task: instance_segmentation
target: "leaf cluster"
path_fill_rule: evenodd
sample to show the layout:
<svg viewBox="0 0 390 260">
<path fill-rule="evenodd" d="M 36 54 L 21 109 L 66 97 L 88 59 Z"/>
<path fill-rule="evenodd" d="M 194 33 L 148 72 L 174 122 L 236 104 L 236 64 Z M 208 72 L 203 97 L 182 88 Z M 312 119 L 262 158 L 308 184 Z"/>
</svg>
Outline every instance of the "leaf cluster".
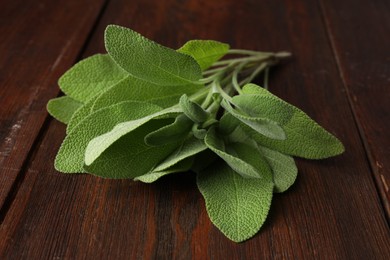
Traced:
<svg viewBox="0 0 390 260">
<path fill-rule="evenodd" d="M 229 45 L 212 40 L 191 40 L 177 51 L 160 45 L 127 28 L 111 25 L 105 30 L 105 46 L 108 54 L 96 54 L 77 63 L 59 79 L 59 85 L 65 96 L 49 100 L 48 110 L 51 115 L 67 125 L 67 135 L 58 152 L 55 162 L 55 168 L 62 173 L 87 173 L 106 178 L 129 178 L 147 183 L 153 182 L 165 175 L 193 170 L 197 175 L 197 185 L 206 202 L 206 208 L 212 222 L 230 239 L 237 242 L 243 241 L 256 234 L 264 222 L 269 210 L 273 193 L 286 191 L 294 182 L 298 171 L 292 156 L 314 159 L 322 159 L 342 153 L 344 149 L 338 139 L 325 130 L 298 108 L 282 100 L 265 89 L 250 83 L 253 78 L 273 65 L 285 54 L 230 50 Z M 241 54 L 239 58 L 220 60 L 225 54 Z"/>
</svg>

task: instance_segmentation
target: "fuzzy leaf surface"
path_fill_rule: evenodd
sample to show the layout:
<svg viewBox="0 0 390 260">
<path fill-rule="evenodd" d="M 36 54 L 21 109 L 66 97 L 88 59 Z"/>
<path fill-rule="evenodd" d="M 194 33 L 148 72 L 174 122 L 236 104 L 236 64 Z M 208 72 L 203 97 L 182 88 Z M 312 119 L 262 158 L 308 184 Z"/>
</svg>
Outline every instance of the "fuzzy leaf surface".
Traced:
<svg viewBox="0 0 390 260">
<path fill-rule="evenodd" d="M 138 119 L 161 110 L 161 108 L 152 104 L 137 102 L 123 102 L 100 110 L 88 116 L 78 124 L 75 128 L 70 131 L 64 140 L 59 150 L 55 160 L 55 167 L 58 171 L 66 173 L 77 173 L 84 172 L 83 168 L 85 152 L 87 146 L 90 140 L 111 130 L 117 124 L 125 121 Z"/>
<path fill-rule="evenodd" d="M 98 93 L 117 83 L 128 75 L 128 74 L 113 61 L 109 55 L 105 54 L 96 54 L 81 61 L 76 64 L 63 75 L 59 80 L 59 85 L 62 91 L 74 99 L 84 103 Z"/>
<path fill-rule="evenodd" d="M 268 95 L 242 94 L 241 95 L 237 95 L 232 98 L 232 103 L 237 107 L 248 115 L 254 117 L 267 118 L 278 123 L 278 124 L 283 125 L 287 123 L 291 118 L 293 114 L 293 109 L 287 104 L 274 96 Z"/>
<path fill-rule="evenodd" d="M 177 104 L 181 95 L 186 94 L 190 95 L 200 90 L 201 86 L 192 84 L 176 86 L 165 86 L 157 85 L 147 81 L 128 76 L 124 79 L 102 93 L 97 99 L 94 105 L 93 110 L 95 111 L 101 108 L 123 101 L 128 101 L 132 100 L 139 101 L 146 101 L 157 105 L 166 108 Z"/>
<path fill-rule="evenodd" d="M 174 50 L 160 45 L 146 38 L 134 31 L 127 28 L 114 25 L 110 25 L 106 28 L 105 35 L 105 46 L 108 53 L 117 64 L 133 76 L 160 85 L 170 86 L 185 85 L 197 81 L 201 78 L 201 70 L 198 64 L 191 56 L 180 53 Z"/>
<path fill-rule="evenodd" d="M 49 100 L 49 101 L 47 105 L 47 109 L 50 115 L 57 119 L 59 121 L 63 123 L 68 124 L 72 116 L 75 112 L 78 109 L 83 105 L 82 103 L 68 96 L 63 96 L 61 97 L 56 98 Z"/>
<path fill-rule="evenodd" d="M 261 179 L 245 178 L 235 172 L 227 165 L 218 161 L 205 169 L 197 175 L 197 185 L 206 202 L 206 208 L 209 216 L 213 224 L 225 235 L 230 239 L 236 242 L 241 242 L 250 238 L 258 232 L 263 224 L 267 216 L 269 211 L 273 193 L 273 185 L 271 177 L 271 172 L 264 173 L 264 178 Z"/>
<path fill-rule="evenodd" d="M 92 108 L 93 110 L 94 103 L 101 93 L 98 93 L 98 94 L 91 98 L 84 104 L 77 109 L 73 114 L 67 126 L 66 132 L 69 133 L 85 118 L 93 112 Z"/>
</svg>

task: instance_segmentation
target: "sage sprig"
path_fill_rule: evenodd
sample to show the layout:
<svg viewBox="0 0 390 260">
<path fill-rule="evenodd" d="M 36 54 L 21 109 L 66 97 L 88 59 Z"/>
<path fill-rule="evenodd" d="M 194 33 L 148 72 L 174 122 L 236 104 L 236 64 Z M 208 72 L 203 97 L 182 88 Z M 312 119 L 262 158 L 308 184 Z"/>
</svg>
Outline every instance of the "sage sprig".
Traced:
<svg viewBox="0 0 390 260">
<path fill-rule="evenodd" d="M 314 159 L 326 158 L 342 153 L 344 148 L 340 141 L 316 123 L 302 111 L 267 91 L 269 68 L 291 54 L 284 52 L 275 53 L 230 49 L 229 44 L 208 40 L 191 40 L 177 51 L 160 45 L 127 28 L 111 25 L 105 30 L 105 46 L 108 54 L 97 54 L 81 61 L 68 70 L 59 80 L 59 85 L 65 96 L 49 100 L 48 112 L 58 120 L 67 124 L 67 134 L 60 148 L 55 161 L 55 168 L 62 173 L 87 173 L 106 178 L 131 178 L 148 184 L 166 175 L 193 170 L 197 175 L 197 185 L 206 202 L 207 211 L 212 222 L 231 240 L 241 242 L 256 234 L 264 222 L 269 210 L 273 193 L 286 191 L 296 180 L 297 169 L 292 156 Z M 261 73 L 264 79 L 264 89 L 250 82 Z"/>
</svg>

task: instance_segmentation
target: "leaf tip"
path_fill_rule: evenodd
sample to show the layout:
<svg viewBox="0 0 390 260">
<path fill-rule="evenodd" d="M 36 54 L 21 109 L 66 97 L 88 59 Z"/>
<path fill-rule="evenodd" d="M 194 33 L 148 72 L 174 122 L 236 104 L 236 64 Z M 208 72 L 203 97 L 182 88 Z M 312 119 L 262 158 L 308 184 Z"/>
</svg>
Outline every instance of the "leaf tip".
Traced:
<svg viewBox="0 0 390 260">
<path fill-rule="evenodd" d="M 110 48 L 110 43 L 112 36 L 115 36 L 117 30 L 121 30 L 128 29 L 123 27 L 122 27 L 118 25 L 113 24 L 109 24 L 105 29 L 104 34 L 104 42 L 106 50 L 108 51 L 109 46 Z"/>
<path fill-rule="evenodd" d="M 334 137 L 336 142 L 335 143 L 335 152 L 333 156 L 335 156 L 343 154 L 345 151 L 345 147 L 343 143 L 336 137 Z"/>
</svg>

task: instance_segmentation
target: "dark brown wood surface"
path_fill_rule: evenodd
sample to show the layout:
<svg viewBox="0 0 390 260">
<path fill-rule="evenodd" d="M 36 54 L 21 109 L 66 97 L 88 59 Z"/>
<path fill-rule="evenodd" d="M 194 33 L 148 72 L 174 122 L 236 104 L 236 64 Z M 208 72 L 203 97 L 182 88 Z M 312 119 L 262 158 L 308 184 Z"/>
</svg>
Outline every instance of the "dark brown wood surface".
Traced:
<svg viewBox="0 0 390 260">
<path fill-rule="evenodd" d="M 1 171 L 0 180 L 0 208 L 4 203 L 10 203 L 6 196 L 11 196 L 19 188 L 15 186 L 21 184 L 21 178 L 28 169 L 23 167 L 34 150 L 33 145 L 37 138 L 47 127 L 43 125 L 47 114 L 45 110 L 47 100 L 58 95 L 59 91 L 55 86 L 58 78 L 75 60 L 77 56 L 81 51 L 103 5 L 103 1 L 69 1 L 59 4 L 54 1 L 47 0 L 33 1 L 2 1 L 0 11 L 0 32 L 2 36 L 0 43 L 0 125 L 0 167 Z"/>
<path fill-rule="evenodd" d="M 52 1 L 9 1 L 3 1 L 0 11 L 0 31 L 3 39 L 0 43 L 0 186 L 0 259 L 173 259 L 246 259 L 314 259 L 390 259 L 390 233 L 385 211 L 388 204 L 389 168 L 389 97 L 390 59 L 389 55 L 390 5 L 385 1 L 210 1 L 206 0 L 170 1 L 145 0 L 71 1 L 56 4 Z M 103 30 L 111 23 L 127 26 L 156 41 L 175 49 L 192 38 L 213 39 L 227 42 L 236 48 L 271 51 L 286 50 L 294 54 L 293 59 L 272 71 L 270 85 L 273 92 L 302 109 L 327 129 L 341 139 L 347 149 L 343 155 L 326 160 L 312 161 L 297 159 L 300 177 L 289 191 L 275 196 L 266 223 L 255 237 L 244 243 L 236 244 L 224 237 L 209 221 L 202 198 L 196 187 L 194 173 L 170 176 L 152 184 L 135 183 L 130 180 L 108 180 L 86 175 L 66 175 L 56 172 L 53 167 L 54 157 L 65 134 L 65 126 L 49 117 L 44 109 L 47 100 L 59 94 L 56 79 L 79 58 L 103 51 Z"/>
<path fill-rule="evenodd" d="M 390 47 L 390 39 L 389 35 L 390 29 L 390 1 L 331 1 L 323 0 L 322 6 L 331 44 L 336 57 L 341 78 L 345 88 L 366 150 L 378 189 L 382 197 L 384 206 L 389 220 L 390 212 L 390 166 L 389 162 L 390 154 L 390 139 L 389 135 L 390 117 Z"/>
</svg>

